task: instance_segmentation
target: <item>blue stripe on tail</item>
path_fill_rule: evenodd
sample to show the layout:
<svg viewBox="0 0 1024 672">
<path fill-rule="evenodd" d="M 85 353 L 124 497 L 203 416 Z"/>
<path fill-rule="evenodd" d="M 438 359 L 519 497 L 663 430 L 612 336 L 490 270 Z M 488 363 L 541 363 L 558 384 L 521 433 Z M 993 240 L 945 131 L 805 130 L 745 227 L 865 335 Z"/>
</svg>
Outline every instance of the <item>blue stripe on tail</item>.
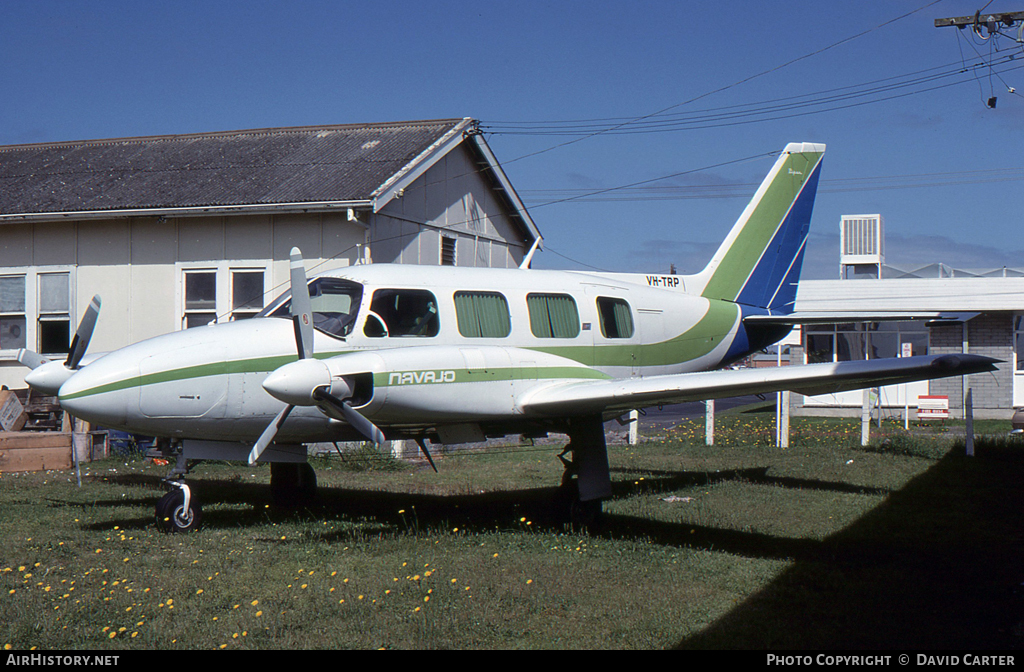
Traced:
<svg viewBox="0 0 1024 672">
<path fill-rule="evenodd" d="M 809 228 L 821 165 L 820 161 L 809 178 L 738 295 L 736 302 L 747 305 L 768 308 L 773 312 L 792 313 L 802 263 L 805 243 Z"/>
</svg>

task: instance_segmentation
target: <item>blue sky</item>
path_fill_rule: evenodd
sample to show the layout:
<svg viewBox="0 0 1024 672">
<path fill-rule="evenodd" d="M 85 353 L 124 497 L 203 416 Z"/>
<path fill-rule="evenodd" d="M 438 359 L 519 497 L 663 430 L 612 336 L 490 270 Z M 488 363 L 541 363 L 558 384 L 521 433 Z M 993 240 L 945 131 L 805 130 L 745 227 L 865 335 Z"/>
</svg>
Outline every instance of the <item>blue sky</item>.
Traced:
<svg viewBox="0 0 1024 672">
<path fill-rule="evenodd" d="M 632 271 L 698 271 L 728 230 L 773 160 L 765 155 L 795 140 L 828 144 L 805 268 L 805 277 L 834 277 L 838 271 L 838 231 L 841 214 L 882 213 L 886 220 L 888 263 L 909 268 L 939 261 L 964 268 L 1024 266 L 1020 233 L 1024 210 L 1024 48 L 1005 38 L 985 40 L 933 25 L 934 18 L 974 14 L 985 2 L 911 0 L 843 2 L 531 2 L 380 1 L 375 2 L 149 2 L 6 0 L 0 4 L 0 39 L 6 64 L 0 72 L 0 145 L 269 127 L 459 117 L 479 118 L 496 153 L 545 236 L 547 249 L 534 266 Z M 596 118 L 604 128 L 665 110 L 704 116 L 747 110 L 743 123 L 704 122 L 647 133 L 601 133 L 592 137 L 510 133 L 542 121 L 566 122 L 571 131 Z M 616 189 L 594 197 L 549 204 L 555 200 L 672 175 L 643 192 Z M 858 93 L 867 82 L 873 88 L 900 85 L 831 104 L 843 109 L 821 111 L 825 97 Z M 764 100 L 797 106 L 786 114 L 765 112 Z M 986 11 L 1021 11 L 1024 6 L 995 0 Z M 987 67 L 957 68 L 1000 58 L 995 75 Z M 994 110 L 983 102 L 993 94 L 999 98 Z"/>
</svg>

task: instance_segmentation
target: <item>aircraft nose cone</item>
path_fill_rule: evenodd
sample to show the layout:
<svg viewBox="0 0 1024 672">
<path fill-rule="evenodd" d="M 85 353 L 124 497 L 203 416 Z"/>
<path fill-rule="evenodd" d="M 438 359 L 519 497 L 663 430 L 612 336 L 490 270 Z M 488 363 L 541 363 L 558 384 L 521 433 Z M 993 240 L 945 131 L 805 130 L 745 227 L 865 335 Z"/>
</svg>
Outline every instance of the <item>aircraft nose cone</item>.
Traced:
<svg viewBox="0 0 1024 672">
<path fill-rule="evenodd" d="M 127 410 L 134 389 L 134 399 L 137 406 L 137 388 L 125 388 L 119 385 L 104 386 L 102 378 L 96 375 L 95 371 L 85 368 L 73 373 L 59 389 L 58 399 L 62 408 L 73 416 L 92 423 L 109 427 L 121 427 L 126 421 Z"/>
<path fill-rule="evenodd" d="M 56 396 L 62 386 L 75 372 L 67 368 L 62 361 L 50 361 L 34 369 L 25 376 L 25 383 L 36 391 L 49 396 Z"/>
<path fill-rule="evenodd" d="M 331 375 L 327 366 L 324 362 L 314 359 L 301 359 L 276 369 L 263 382 L 264 389 L 275 398 L 288 404 L 299 406 L 310 406 L 314 404 L 312 396 L 314 390 L 320 386 L 331 386 Z"/>
</svg>

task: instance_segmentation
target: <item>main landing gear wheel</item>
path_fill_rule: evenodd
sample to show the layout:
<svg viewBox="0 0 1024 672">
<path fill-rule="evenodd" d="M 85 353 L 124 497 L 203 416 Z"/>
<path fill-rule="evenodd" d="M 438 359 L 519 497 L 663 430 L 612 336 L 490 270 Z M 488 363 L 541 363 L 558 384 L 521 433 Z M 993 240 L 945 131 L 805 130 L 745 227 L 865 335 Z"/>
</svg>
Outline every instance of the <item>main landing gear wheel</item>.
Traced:
<svg viewBox="0 0 1024 672">
<path fill-rule="evenodd" d="M 194 497 L 190 497 L 186 507 L 186 489 L 177 487 L 165 495 L 157 502 L 155 515 L 157 527 L 165 532 L 172 533 L 188 532 L 197 530 L 201 523 L 202 517 L 201 506 Z"/>
<path fill-rule="evenodd" d="M 603 510 L 602 500 L 611 496 L 611 486 L 603 424 L 600 415 L 570 420 L 569 433 L 570 443 L 558 457 L 565 467 L 558 496 L 558 510 L 573 528 L 593 528 L 600 524 Z M 571 453 L 571 459 L 566 458 Z"/>
</svg>

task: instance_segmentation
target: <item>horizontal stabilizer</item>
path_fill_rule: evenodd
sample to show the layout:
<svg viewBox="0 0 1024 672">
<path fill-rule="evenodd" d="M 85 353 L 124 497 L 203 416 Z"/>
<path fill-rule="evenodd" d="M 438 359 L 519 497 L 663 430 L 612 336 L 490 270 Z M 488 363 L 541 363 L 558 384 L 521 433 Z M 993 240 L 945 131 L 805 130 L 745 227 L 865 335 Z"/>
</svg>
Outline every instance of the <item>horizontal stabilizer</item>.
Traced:
<svg viewBox="0 0 1024 672">
<path fill-rule="evenodd" d="M 520 404 L 525 414 L 546 416 L 617 412 L 659 405 L 789 390 L 809 396 L 877 386 L 994 371 L 999 360 L 979 355 L 947 354 L 828 363 L 772 368 L 759 368 L 665 375 L 633 379 L 571 382 L 556 384 L 536 391 Z"/>
</svg>

